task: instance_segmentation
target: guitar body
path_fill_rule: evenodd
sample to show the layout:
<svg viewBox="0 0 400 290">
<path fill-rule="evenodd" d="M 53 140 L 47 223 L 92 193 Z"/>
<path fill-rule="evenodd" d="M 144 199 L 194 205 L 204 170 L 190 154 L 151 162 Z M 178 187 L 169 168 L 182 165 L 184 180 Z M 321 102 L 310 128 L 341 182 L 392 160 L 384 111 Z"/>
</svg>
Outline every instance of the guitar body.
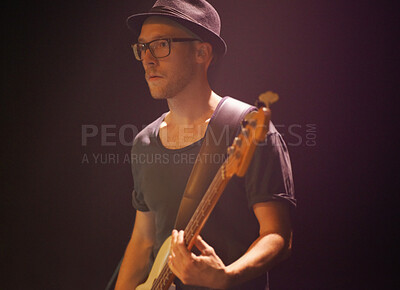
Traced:
<svg viewBox="0 0 400 290">
<path fill-rule="evenodd" d="M 152 289 L 152 286 L 154 281 L 160 274 L 164 266 L 167 262 L 170 251 L 171 240 L 171 236 L 165 240 L 158 253 L 155 260 L 146 282 L 136 287 L 136 290 L 148 290 Z M 174 285 L 169 288 L 169 290 L 175 289 Z"/>
</svg>

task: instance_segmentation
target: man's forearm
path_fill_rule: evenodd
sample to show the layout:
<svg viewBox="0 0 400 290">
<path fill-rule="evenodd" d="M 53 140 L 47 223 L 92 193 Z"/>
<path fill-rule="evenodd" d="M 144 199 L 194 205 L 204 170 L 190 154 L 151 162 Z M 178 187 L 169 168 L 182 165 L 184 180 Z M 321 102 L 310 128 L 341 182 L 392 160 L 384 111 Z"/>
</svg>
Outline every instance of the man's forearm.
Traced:
<svg viewBox="0 0 400 290">
<path fill-rule="evenodd" d="M 290 242 L 285 240 L 280 234 L 268 234 L 267 235 L 259 237 L 251 246 L 247 252 L 240 258 L 233 263 L 226 267 L 226 286 L 230 287 L 255 278 L 261 275 L 273 267 L 277 263 L 285 258 L 290 250 L 289 247 Z"/>
<path fill-rule="evenodd" d="M 115 290 L 123 290 L 127 289 L 131 290 L 140 284 L 143 283 L 148 273 L 149 267 L 149 260 L 152 249 L 152 247 L 139 242 L 135 242 L 132 238 L 126 249 L 117 280 Z"/>
</svg>

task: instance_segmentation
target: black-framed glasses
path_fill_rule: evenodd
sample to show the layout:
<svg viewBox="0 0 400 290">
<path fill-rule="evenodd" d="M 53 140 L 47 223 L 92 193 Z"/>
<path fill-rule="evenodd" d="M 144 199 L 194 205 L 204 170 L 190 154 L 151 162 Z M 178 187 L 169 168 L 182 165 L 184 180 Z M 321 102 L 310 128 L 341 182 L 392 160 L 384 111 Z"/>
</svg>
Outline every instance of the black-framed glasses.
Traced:
<svg viewBox="0 0 400 290">
<path fill-rule="evenodd" d="M 139 61 L 142 61 L 145 55 L 147 49 L 149 49 L 153 57 L 157 59 L 163 58 L 169 56 L 171 49 L 171 42 L 181 42 L 198 41 L 202 41 L 196 38 L 166 38 L 164 39 L 158 39 L 151 41 L 147 43 L 138 43 L 131 45 L 136 59 Z"/>
</svg>

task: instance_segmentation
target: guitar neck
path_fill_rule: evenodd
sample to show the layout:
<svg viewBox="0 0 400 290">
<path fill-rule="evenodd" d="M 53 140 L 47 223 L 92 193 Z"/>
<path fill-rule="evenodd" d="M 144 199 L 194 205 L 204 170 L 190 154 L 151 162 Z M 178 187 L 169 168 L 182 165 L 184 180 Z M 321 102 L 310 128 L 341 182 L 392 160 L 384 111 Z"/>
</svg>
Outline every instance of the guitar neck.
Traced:
<svg viewBox="0 0 400 290">
<path fill-rule="evenodd" d="M 185 229 L 185 241 L 187 246 L 190 251 L 194 244 L 197 237 L 201 231 L 218 201 L 222 194 L 228 182 L 232 176 L 226 176 L 225 165 L 228 161 L 225 161 L 218 171 L 203 197 L 196 210 Z"/>
</svg>

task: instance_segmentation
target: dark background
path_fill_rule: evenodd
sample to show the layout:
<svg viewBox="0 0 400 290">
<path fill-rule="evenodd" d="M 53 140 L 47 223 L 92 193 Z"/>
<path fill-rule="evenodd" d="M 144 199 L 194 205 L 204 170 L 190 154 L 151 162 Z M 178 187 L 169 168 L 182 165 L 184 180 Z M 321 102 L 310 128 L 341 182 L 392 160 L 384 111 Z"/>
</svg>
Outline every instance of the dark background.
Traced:
<svg viewBox="0 0 400 290">
<path fill-rule="evenodd" d="M 395 7 L 371 1 L 264 0 L 228 1 L 211 1 L 219 12 L 223 23 L 222 34 L 229 46 L 228 53 L 212 82 L 214 90 L 221 95 L 229 95 L 252 103 L 260 93 L 270 89 L 280 94 L 280 101 L 273 106 L 273 120 L 283 134 L 291 153 L 298 203 L 294 232 L 294 250 L 291 258 L 271 272 L 271 289 L 391 289 L 399 285 L 393 274 L 399 263 L 395 254 L 398 242 L 398 158 L 394 151 L 398 144 L 397 130 L 398 76 L 396 72 L 399 46 L 395 43 L 398 23 Z M 134 216 L 130 195 L 133 185 L 129 165 L 123 158 L 131 149 L 125 143 L 134 137 L 133 126 L 140 129 L 167 109 L 166 104 L 152 100 L 147 89 L 140 64 L 135 61 L 129 45 L 133 39 L 125 25 L 126 16 L 152 7 L 153 1 L 14 1 L 12 5 L 2 9 L 2 147 L 1 236 L 2 289 L 104 289 L 123 253 L 132 229 Z M 99 133 L 84 145 L 82 129 L 85 124 L 99 128 Z M 104 161 L 96 163 L 93 153 Z M 119 156 L 114 163 L 110 156 Z M 102 139 L 115 144 L 106 145 Z"/>
</svg>

